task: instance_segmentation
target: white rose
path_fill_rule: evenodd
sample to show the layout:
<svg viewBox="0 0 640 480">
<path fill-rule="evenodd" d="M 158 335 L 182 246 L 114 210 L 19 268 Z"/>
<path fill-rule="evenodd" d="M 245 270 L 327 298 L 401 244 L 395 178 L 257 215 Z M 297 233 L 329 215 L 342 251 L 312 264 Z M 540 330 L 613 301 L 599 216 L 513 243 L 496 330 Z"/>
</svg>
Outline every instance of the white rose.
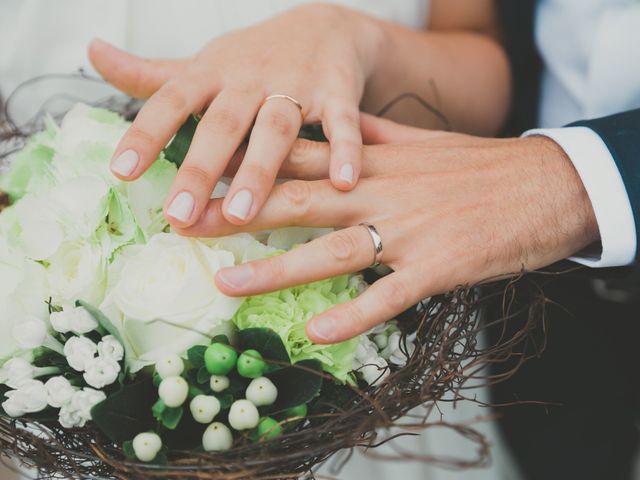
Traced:
<svg viewBox="0 0 640 480">
<path fill-rule="evenodd" d="M 61 376 L 57 376 L 51 378 L 44 383 L 47 393 L 48 404 L 52 407 L 57 408 L 61 407 L 70 401 L 76 389 L 73 387 L 67 379 Z"/>
<path fill-rule="evenodd" d="M 48 282 L 51 287 L 51 296 L 54 304 L 63 305 L 73 304 L 78 300 L 83 300 L 96 306 L 103 300 L 106 286 L 106 261 L 103 254 L 103 250 L 100 245 L 81 241 L 76 242 L 66 242 L 62 244 L 55 255 L 50 258 L 50 265 L 47 270 L 48 276 Z"/>
<path fill-rule="evenodd" d="M 112 384 L 116 381 L 120 372 L 120 365 L 116 362 L 99 356 L 86 361 L 83 376 L 84 380 L 92 387 L 99 389 Z"/>
<path fill-rule="evenodd" d="M 109 273 L 113 281 L 110 292 L 101 308 L 121 332 L 132 358 L 126 358 L 133 373 L 146 365 L 154 364 L 169 354 L 181 355 L 193 345 L 210 343 L 210 335 L 231 334 L 232 327 L 229 321 L 242 303 L 242 299 L 227 297 L 218 290 L 214 281 L 215 273 L 221 268 L 234 265 L 234 257 L 229 251 L 215 250 L 200 241 L 171 234 L 157 234 L 143 247 L 132 247 L 120 256 Z"/>
<path fill-rule="evenodd" d="M 77 371 L 82 372 L 85 370 L 87 363 L 93 359 L 97 351 L 97 345 L 87 337 L 72 337 L 64 344 L 64 354 L 69 365 Z"/>
<path fill-rule="evenodd" d="M 21 384 L 18 389 L 9 391 L 5 393 L 6 401 L 2 403 L 3 408 L 7 414 L 13 417 L 18 417 L 30 413 L 35 413 L 44 410 L 47 406 L 47 392 L 43 382 L 36 380 L 27 380 Z"/>
<path fill-rule="evenodd" d="M 100 357 L 111 361 L 116 363 L 122 360 L 124 356 L 124 347 L 113 335 L 108 335 L 103 337 L 97 346 L 98 354 Z"/>
<path fill-rule="evenodd" d="M 61 333 L 65 333 L 72 332 L 78 335 L 81 335 L 90 332 L 98 327 L 98 323 L 88 311 L 82 307 L 66 307 L 61 312 L 52 312 L 50 316 L 50 322 L 54 330 Z"/>
<path fill-rule="evenodd" d="M 33 349 L 42 346 L 47 336 L 47 325 L 40 319 L 33 317 L 25 320 L 21 323 L 13 327 L 12 332 L 13 335 L 20 347 L 24 349 Z"/>
<path fill-rule="evenodd" d="M 46 319 L 48 315 L 48 307 L 46 302 L 50 296 L 48 287 L 46 270 L 42 265 L 26 259 L 20 251 L 10 247 L 7 238 L 0 236 L 0 327 L 11 332 L 14 326 L 19 325 L 27 318 L 34 318 Z M 9 358 L 21 348 L 12 334 L 0 335 L 0 359 Z M 6 215 L 4 211 L 0 216 Z"/>
</svg>

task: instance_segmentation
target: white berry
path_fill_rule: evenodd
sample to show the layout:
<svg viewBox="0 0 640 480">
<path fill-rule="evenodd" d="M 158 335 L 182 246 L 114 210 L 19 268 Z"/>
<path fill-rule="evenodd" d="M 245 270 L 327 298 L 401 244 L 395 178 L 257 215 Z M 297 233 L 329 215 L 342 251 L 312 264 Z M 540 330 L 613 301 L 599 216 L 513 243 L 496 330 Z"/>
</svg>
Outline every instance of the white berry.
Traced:
<svg viewBox="0 0 640 480">
<path fill-rule="evenodd" d="M 221 451 L 230 449 L 233 443 L 233 438 L 231 430 L 224 424 L 219 422 L 215 422 L 208 426 L 203 435 L 202 440 L 203 447 L 205 451 Z"/>
<path fill-rule="evenodd" d="M 259 413 L 255 405 L 248 400 L 242 399 L 234 402 L 231 406 L 228 418 L 231 427 L 239 431 L 255 428 L 259 422 Z"/>
<path fill-rule="evenodd" d="M 182 405 L 187 398 L 189 389 L 188 384 L 184 378 L 177 376 L 173 376 L 163 379 L 159 386 L 159 391 L 158 389 L 159 396 L 166 406 L 171 407 L 178 407 Z"/>
<path fill-rule="evenodd" d="M 162 447 L 162 439 L 155 433 L 148 432 L 146 433 L 141 433 L 136 436 L 133 441 L 133 447 L 136 457 L 143 462 L 151 462 L 157 455 Z"/>
<path fill-rule="evenodd" d="M 210 379 L 210 386 L 211 390 L 217 393 L 221 392 L 225 390 L 229 387 L 230 383 L 229 378 L 225 376 L 212 375 Z"/>
<path fill-rule="evenodd" d="M 215 396 L 198 395 L 194 397 L 190 403 L 190 410 L 193 417 L 196 422 L 204 424 L 208 424 L 212 422 L 216 415 L 220 412 L 221 406 L 219 401 Z"/>
<path fill-rule="evenodd" d="M 181 375 L 184 369 L 184 361 L 177 355 L 173 354 L 165 357 L 158 361 L 155 365 L 156 371 L 162 379 Z"/>
<path fill-rule="evenodd" d="M 260 377 L 251 381 L 245 392 L 245 397 L 257 407 L 271 405 L 276 401 L 278 393 L 276 386 L 266 377 Z"/>
</svg>

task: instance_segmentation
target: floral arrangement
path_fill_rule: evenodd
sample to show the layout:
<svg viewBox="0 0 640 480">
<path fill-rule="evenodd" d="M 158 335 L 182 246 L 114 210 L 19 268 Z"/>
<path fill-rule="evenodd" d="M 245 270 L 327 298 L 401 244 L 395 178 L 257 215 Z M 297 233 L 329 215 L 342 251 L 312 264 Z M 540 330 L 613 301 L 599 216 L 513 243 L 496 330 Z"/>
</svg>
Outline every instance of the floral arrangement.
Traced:
<svg viewBox="0 0 640 480">
<path fill-rule="evenodd" d="M 128 457 L 139 462 L 165 463 L 170 450 L 221 452 L 249 442 L 263 442 L 295 429 L 307 428 L 308 410 L 343 388 L 381 384 L 392 369 L 402 368 L 414 353 L 414 336 L 402 335 L 394 320 L 360 337 L 335 345 L 315 345 L 305 336 L 305 323 L 312 316 L 357 296 L 368 286 L 361 275 L 345 275 L 269 294 L 245 298 L 230 298 L 218 291 L 212 278 L 220 268 L 280 253 L 326 233 L 328 229 L 291 228 L 216 238 L 185 238 L 172 233 L 161 212 L 165 196 L 186 151 L 196 118 L 190 120 L 145 174 L 136 182 L 124 183 L 112 176 L 108 166 L 113 150 L 130 124 L 114 112 L 77 104 L 58 125 L 50 118 L 44 131 L 33 136 L 0 176 L 0 190 L 9 195 L 11 204 L 0 212 L 0 324 L 4 330 L 0 342 L 0 399 L 2 416 L 56 422 L 66 430 L 93 425 Z M 213 195 L 224 195 L 225 185 L 220 182 Z"/>
</svg>

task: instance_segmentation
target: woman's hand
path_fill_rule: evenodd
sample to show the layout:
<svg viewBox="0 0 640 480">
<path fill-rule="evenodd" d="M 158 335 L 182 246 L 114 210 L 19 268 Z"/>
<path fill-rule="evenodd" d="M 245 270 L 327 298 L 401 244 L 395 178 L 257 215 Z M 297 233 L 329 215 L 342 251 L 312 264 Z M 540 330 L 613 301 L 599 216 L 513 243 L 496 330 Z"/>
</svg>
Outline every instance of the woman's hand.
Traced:
<svg viewBox="0 0 640 480">
<path fill-rule="evenodd" d="M 496 276 L 544 266 L 571 255 L 598 239 L 597 224 L 586 192 L 570 161 L 558 145 L 544 137 L 498 140 L 412 129 L 370 118 L 362 118 L 366 141 L 401 139 L 403 143 L 364 147 L 362 178 L 357 188 L 349 192 L 338 192 L 325 180 L 295 180 L 276 186 L 261 212 L 244 230 L 257 230 L 291 225 L 348 227 L 280 255 L 219 271 L 216 280 L 219 287 L 227 295 L 238 296 L 258 294 L 366 268 L 374 259 L 373 242 L 367 230 L 358 224 L 365 222 L 373 224 L 380 233 L 384 247 L 382 261 L 395 271 L 380 279 L 359 297 L 317 316 L 308 323 L 307 334 L 317 343 L 333 343 L 352 337 L 392 318 L 423 298 L 448 291 L 459 285 L 476 283 Z M 322 178 L 328 168 L 330 152 L 326 145 L 299 141 L 283 168 L 283 175 L 308 179 Z M 219 200 L 213 200 L 199 222 L 181 233 L 205 237 L 213 232 L 217 235 L 238 231 L 224 221 Z"/>
<path fill-rule="evenodd" d="M 193 58 L 174 61 L 144 60 L 125 53 L 101 41 L 94 41 L 90 48 L 91 61 L 104 78 L 126 93 L 139 98 L 150 97 L 117 148 L 110 168 L 122 180 L 135 180 L 147 169 L 190 114 L 205 111 L 185 160 L 171 189 L 165 207 L 165 213 L 174 227 L 188 227 L 198 220 L 208 203 L 212 190 L 236 150 L 251 131 L 245 156 L 221 209 L 226 220 L 239 226 L 253 220 L 268 196 L 279 168 L 295 141 L 302 122 L 321 122 L 331 145 L 329 177 L 333 186 L 341 190 L 351 190 L 360 176 L 362 139 L 360 131 L 358 106 L 380 42 L 379 29 L 374 21 L 352 11 L 329 5 L 310 5 L 291 10 L 262 24 L 215 39 Z M 301 103 L 303 115 L 294 102 L 285 98 L 264 99 L 275 94 L 289 95 Z"/>
</svg>

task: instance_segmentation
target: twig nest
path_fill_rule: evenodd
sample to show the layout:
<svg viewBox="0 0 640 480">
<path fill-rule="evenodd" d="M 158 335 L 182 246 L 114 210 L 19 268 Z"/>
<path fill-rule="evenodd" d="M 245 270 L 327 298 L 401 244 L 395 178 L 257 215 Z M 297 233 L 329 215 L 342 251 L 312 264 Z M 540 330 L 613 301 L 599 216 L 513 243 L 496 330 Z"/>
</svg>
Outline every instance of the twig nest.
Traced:
<svg viewBox="0 0 640 480">
<path fill-rule="evenodd" d="M 247 388 L 245 394 L 246 399 L 253 403 L 256 407 L 272 405 L 276 401 L 278 394 L 277 388 L 268 377 L 264 377 L 253 379 Z"/>
<path fill-rule="evenodd" d="M 220 411 L 221 405 L 218 399 L 213 396 L 201 395 L 197 395 L 190 401 L 190 410 L 193 417 L 196 422 L 204 424 L 208 424 L 212 422 L 215 417 Z"/>
<path fill-rule="evenodd" d="M 256 427 L 259 422 L 259 413 L 257 408 L 250 400 L 242 399 L 234 402 L 231 406 L 228 417 L 229 423 L 231 427 L 238 431 L 251 429 Z"/>
<path fill-rule="evenodd" d="M 143 462 L 151 462 L 158 454 L 162 447 L 162 440 L 158 434 L 150 432 L 141 433 L 136 436 L 133 441 L 133 447 L 136 457 Z"/>
<path fill-rule="evenodd" d="M 210 387 L 213 392 L 219 393 L 227 389 L 230 385 L 230 381 L 228 377 L 220 375 L 212 375 L 210 378 Z"/>
<path fill-rule="evenodd" d="M 233 436 L 231 431 L 224 423 L 216 422 L 208 426 L 203 435 L 202 440 L 202 444 L 205 451 L 222 451 L 230 449 L 233 443 Z"/>
<path fill-rule="evenodd" d="M 159 386 L 158 392 L 160 399 L 164 402 L 166 406 L 174 408 L 182 405 L 187 399 L 189 389 L 188 384 L 185 379 L 179 376 L 172 376 L 163 379 Z"/>
<path fill-rule="evenodd" d="M 170 377 L 180 376 L 184 370 L 184 362 L 178 355 L 172 354 L 168 355 L 160 360 L 155 364 L 155 369 L 159 376 L 163 379 Z"/>
</svg>

